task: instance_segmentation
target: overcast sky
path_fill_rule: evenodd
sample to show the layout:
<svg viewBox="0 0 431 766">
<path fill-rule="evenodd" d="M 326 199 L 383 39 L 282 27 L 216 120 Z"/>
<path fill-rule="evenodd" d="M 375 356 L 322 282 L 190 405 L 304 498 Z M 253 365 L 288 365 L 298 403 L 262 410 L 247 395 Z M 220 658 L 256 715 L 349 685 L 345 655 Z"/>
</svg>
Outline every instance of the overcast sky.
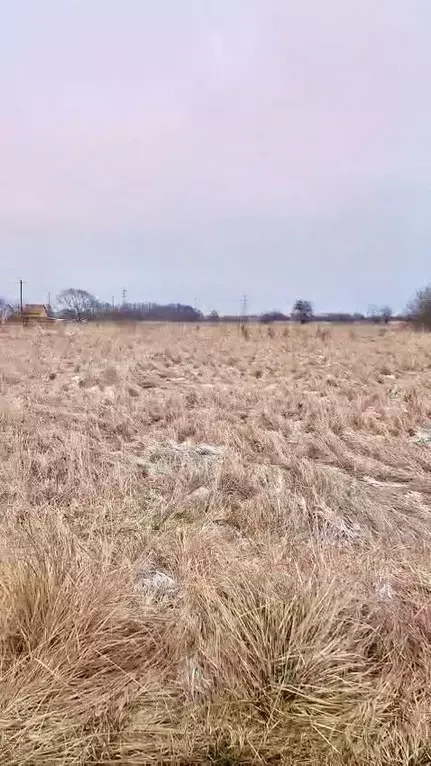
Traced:
<svg viewBox="0 0 431 766">
<path fill-rule="evenodd" d="M 273 307 L 288 310 L 297 297 L 311 299 L 319 310 L 366 310 L 369 304 L 388 303 L 401 310 L 416 288 L 431 281 L 431 0 L 10 0 L 0 9 L 0 295 L 16 296 L 18 277 L 24 277 L 26 299 L 38 302 L 68 286 L 84 287 L 102 299 L 120 298 L 124 286 L 131 300 L 195 302 L 204 309 L 236 310 L 242 293 L 248 293 L 251 312 Z"/>
</svg>

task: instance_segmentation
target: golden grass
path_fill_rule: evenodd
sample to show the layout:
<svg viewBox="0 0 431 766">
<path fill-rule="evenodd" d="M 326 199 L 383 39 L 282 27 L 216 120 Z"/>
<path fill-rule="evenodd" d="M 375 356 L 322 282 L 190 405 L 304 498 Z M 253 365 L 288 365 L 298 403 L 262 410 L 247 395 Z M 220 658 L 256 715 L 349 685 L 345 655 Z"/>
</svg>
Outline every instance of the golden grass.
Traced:
<svg viewBox="0 0 431 766">
<path fill-rule="evenodd" d="M 431 451 L 425 430 L 431 418 L 431 336 L 400 329 L 251 327 L 247 339 L 234 326 L 192 327 L 149 325 L 122 328 L 62 325 L 51 329 L 6 327 L 0 329 L 1 516 L 0 525 L 0 764 L 299 764 L 308 766 L 350 764 L 423 766 L 431 762 L 431 512 Z"/>
</svg>

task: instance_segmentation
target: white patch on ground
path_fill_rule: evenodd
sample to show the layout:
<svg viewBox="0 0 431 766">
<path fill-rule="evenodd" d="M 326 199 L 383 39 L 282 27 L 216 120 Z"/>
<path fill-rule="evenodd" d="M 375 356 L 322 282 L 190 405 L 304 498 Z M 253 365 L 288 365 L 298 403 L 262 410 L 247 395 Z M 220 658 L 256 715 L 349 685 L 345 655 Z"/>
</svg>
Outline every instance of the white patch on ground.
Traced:
<svg viewBox="0 0 431 766">
<path fill-rule="evenodd" d="M 173 442 L 157 444 L 151 446 L 148 452 L 148 459 L 153 463 L 162 461 L 173 462 L 186 460 L 195 461 L 201 460 L 202 458 L 207 460 L 219 458 L 224 454 L 225 448 L 220 445 L 212 445 L 204 443 L 199 443 L 195 444 L 190 442 L 177 443 Z"/>
<path fill-rule="evenodd" d="M 211 490 L 208 487 L 202 486 L 198 488 L 189 494 L 189 499 L 201 502 L 206 502 L 211 494 Z"/>
<path fill-rule="evenodd" d="M 387 582 L 382 581 L 376 584 L 376 593 L 380 599 L 387 601 L 387 600 L 391 600 L 394 596 L 393 587 Z"/>
<path fill-rule="evenodd" d="M 144 455 L 133 457 L 133 462 L 148 474 L 154 476 L 167 475 L 172 473 L 173 468 L 179 469 L 187 462 L 197 466 L 212 466 L 214 462 L 224 455 L 225 447 L 220 445 L 213 445 L 202 443 L 194 444 L 190 442 L 178 443 L 174 442 L 154 443 L 147 449 Z M 205 487 L 201 487 L 196 490 L 196 498 L 205 495 L 211 491 Z"/>
<path fill-rule="evenodd" d="M 222 455 L 224 451 L 224 447 L 219 445 L 213 445 L 202 443 L 195 444 L 190 442 L 184 442 L 180 443 L 172 442 L 154 445 L 150 450 L 150 455 L 155 459 L 161 459 L 178 455 L 192 458 L 197 456 L 206 457 L 218 457 Z"/>
<path fill-rule="evenodd" d="M 419 430 L 412 438 L 412 441 L 417 444 L 427 446 L 431 445 L 431 427 Z"/>
<path fill-rule="evenodd" d="M 300 419 L 289 420 L 290 433 L 287 438 L 287 442 L 291 443 L 296 444 L 303 438 L 303 421 Z"/>
<path fill-rule="evenodd" d="M 365 476 L 361 479 L 367 484 L 378 487 L 391 488 L 403 488 L 407 485 L 399 482 L 391 482 L 381 481 L 369 476 Z"/>
<path fill-rule="evenodd" d="M 247 540 L 240 529 L 229 521 L 222 518 L 212 520 L 208 520 L 203 527 L 203 531 L 209 531 L 213 534 L 219 534 L 232 541 L 242 544 L 247 544 Z"/>
<path fill-rule="evenodd" d="M 221 456 L 224 452 L 224 447 L 220 445 L 213 445 L 202 443 L 200 444 L 187 444 L 175 445 L 176 449 L 180 448 L 179 449 L 180 452 L 185 452 L 186 454 L 197 455 L 205 457 L 217 457 Z"/>
<path fill-rule="evenodd" d="M 172 594 L 178 590 L 178 583 L 173 577 L 162 570 L 156 569 L 138 577 L 138 584 L 140 589 L 148 593 L 156 593 L 160 595 L 168 594 Z"/>
<path fill-rule="evenodd" d="M 406 400 L 407 395 L 404 389 L 396 385 L 394 386 L 393 386 L 388 395 L 390 399 L 396 402 L 402 402 Z"/>
</svg>

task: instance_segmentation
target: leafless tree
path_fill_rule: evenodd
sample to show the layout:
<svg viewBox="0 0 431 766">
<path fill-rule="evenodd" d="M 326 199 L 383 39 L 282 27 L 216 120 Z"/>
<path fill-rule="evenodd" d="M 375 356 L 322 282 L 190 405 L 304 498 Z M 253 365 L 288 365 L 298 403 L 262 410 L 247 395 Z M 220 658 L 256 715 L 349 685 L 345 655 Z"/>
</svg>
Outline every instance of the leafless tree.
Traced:
<svg viewBox="0 0 431 766">
<path fill-rule="evenodd" d="M 298 321 L 302 324 L 309 322 L 313 316 L 313 310 L 312 303 L 309 301 L 300 299 L 295 302 L 292 313 L 292 317 Z"/>
<path fill-rule="evenodd" d="M 417 327 L 423 329 L 431 330 L 431 285 L 429 285 L 419 290 L 418 290 L 415 296 L 408 305 L 407 310 L 407 318 Z"/>
<path fill-rule="evenodd" d="M 65 318 L 73 319 L 76 321 L 82 321 L 93 317 L 98 307 L 98 301 L 93 295 L 86 291 L 81 289 L 69 288 L 61 292 L 57 297 L 57 301 L 61 314 Z"/>
<path fill-rule="evenodd" d="M 391 307 L 387 306 L 383 306 L 380 310 L 380 316 L 382 321 L 386 324 L 388 324 L 393 314 Z"/>
</svg>

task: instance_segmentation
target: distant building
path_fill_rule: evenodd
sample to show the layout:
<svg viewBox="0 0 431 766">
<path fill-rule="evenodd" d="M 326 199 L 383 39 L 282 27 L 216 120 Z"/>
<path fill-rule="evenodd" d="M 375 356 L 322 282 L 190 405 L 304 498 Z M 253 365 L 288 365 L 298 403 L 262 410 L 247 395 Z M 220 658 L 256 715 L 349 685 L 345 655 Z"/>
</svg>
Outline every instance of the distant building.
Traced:
<svg viewBox="0 0 431 766">
<path fill-rule="evenodd" d="M 16 311 L 8 318 L 7 322 L 19 323 L 24 325 L 35 324 L 46 324 L 55 321 L 55 318 L 51 316 L 46 305 L 42 304 L 26 304 L 21 311 Z"/>
</svg>

